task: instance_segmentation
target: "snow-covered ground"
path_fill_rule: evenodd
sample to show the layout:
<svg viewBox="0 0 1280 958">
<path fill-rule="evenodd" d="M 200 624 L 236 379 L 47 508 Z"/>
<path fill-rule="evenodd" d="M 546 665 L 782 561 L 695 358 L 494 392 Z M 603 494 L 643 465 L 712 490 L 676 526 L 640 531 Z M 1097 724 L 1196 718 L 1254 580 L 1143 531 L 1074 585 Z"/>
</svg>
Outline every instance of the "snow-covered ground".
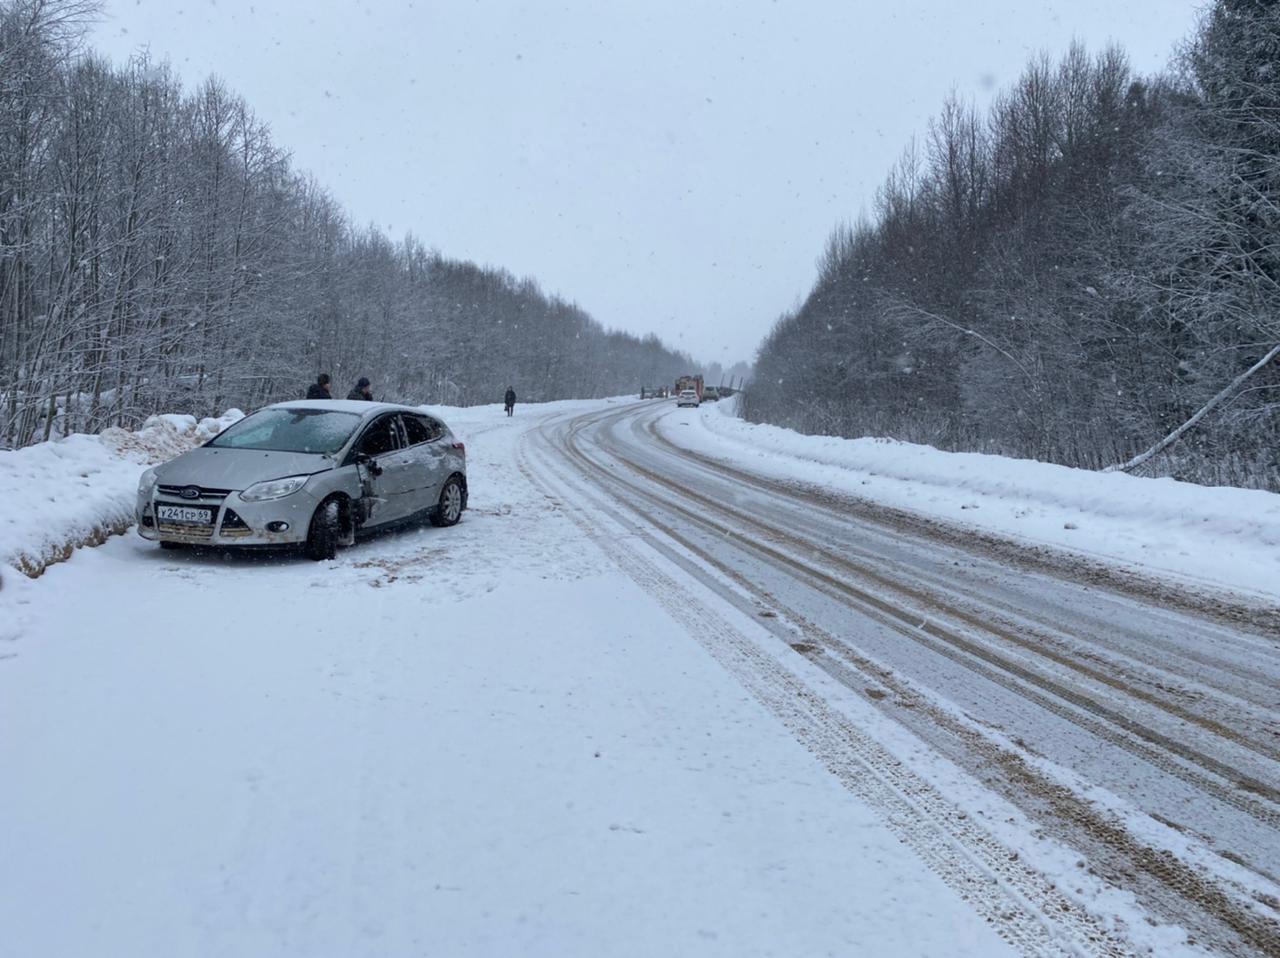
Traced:
<svg viewBox="0 0 1280 958">
<path fill-rule="evenodd" d="M 329 561 L 163 552 L 130 533 L 74 550 L 128 524 L 138 473 L 229 422 L 160 416 L 140 432 L 74 438 L 0 456 L 0 569 L 0 955 L 494 955 L 1037 954 L 1203 954 L 1158 883 L 1207 880 L 1234 896 L 1204 926 L 1219 942 L 1262 941 L 1275 910 L 1261 806 L 1273 799 L 1265 683 L 1274 657 L 1261 640 L 1089 593 L 1058 634 L 1036 625 L 1037 645 L 1013 646 L 971 615 L 959 640 L 984 653 L 972 662 L 928 651 L 951 612 L 935 605 L 920 642 L 874 619 L 797 585 L 845 535 L 913 589 L 994 590 L 1006 612 L 1046 589 L 1045 609 L 1071 609 L 1071 594 L 982 563 L 937 584 L 912 565 L 912 548 L 891 531 L 845 530 L 840 506 L 825 519 L 706 466 L 706 458 L 1111 562 L 1269 595 L 1279 497 L 1116 477 L 896 444 L 806 437 L 732 420 L 726 404 L 693 410 L 615 400 L 524 406 L 509 420 L 498 406 L 432 409 L 467 443 L 472 508 L 455 529 L 416 529 L 366 541 Z M 1079 797 L 1067 828 L 1000 783 L 1017 764 L 1025 788 Z M 1112 847 L 1094 861 L 1074 843 L 1095 824 L 1139 850 Z M 1115 879 L 1133 860 L 1155 870 L 1132 886 Z M 1182 830 L 1182 804 L 1213 814 Z M 906 601 L 890 589 L 874 596 L 886 610 Z M 649 426 L 703 460 L 654 441 Z M 13 572 L 59 558 L 34 579 Z M 1254 777 L 1242 798 L 1230 770 Z M 762 552 L 735 546 L 760 534 Z M 1164 910 L 1147 912 L 1134 887 Z"/>
<path fill-rule="evenodd" d="M 244 415 L 234 408 L 220 417 L 197 421 L 193 416 L 163 415 L 151 417 L 138 432 L 110 429 L 99 435 L 78 434 L 13 451 L 0 451 L 0 547 L 0 566 L 14 566 L 30 574 L 40 573 L 49 563 L 63 559 L 78 546 L 100 542 L 104 537 L 124 531 L 133 521 L 138 477 L 147 466 L 168 459 L 207 440 Z"/>
<path fill-rule="evenodd" d="M 700 407 L 664 421 L 663 435 L 678 446 L 743 465 L 760 474 L 813 484 L 992 535 L 1043 546 L 1188 582 L 1280 600 L 1280 495 L 1256 490 L 1206 487 L 1177 481 L 1108 474 L 998 456 L 946 452 L 891 440 L 807 436 L 773 426 L 748 423 L 736 417 L 732 400 Z M 132 521 L 136 482 L 142 470 L 209 438 L 244 414 L 232 409 L 221 417 L 198 421 L 191 416 L 155 415 L 138 433 L 112 429 L 99 436 L 77 435 L 0 455 L 0 564 L 37 572 L 78 546 L 124 530 Z M 425 407 L 461 429 L 488 421 L 492 408 Z M 578 407 L 554 402 L 530 408 L 548 416 Z"/>
<path fill-rule="evenodd" d="M 711 403 L 664 421 L 661 434 L 683 448 L 744 465 L 756 473 L 816 485 L 981 532 L 1063 551 L 1179 581 L 1280 600 L 1280 495 L 1256 490 L 1206 487 L 1184 482 L 1103 473 L 992 455 L 942 452 L 931 447 L 888 440 L 808 436 L 774 426 L 747 423 L 734 415 L 733 402 Z"/>
<path fill-rule="evenodd" d="M 0 648 L 0 952 L 17 955 L 790 955 L 849 954 L 1000 955 L 1011 950 L 998 932 L 845 788 L 694 639 L 672 612 L 613 564 L 521 459 L 532 427 L 600 404 L 564 403 L 503 416 L 497 407 L 438 411 L 467 443 L 473 507 L 457 528 L 416 530 L 368 541 L 327 563 L 163 552 L 130 534 L 78 552 L 34 580 L 7 574 L 0 602 L 11 619 Z M 83 477 L 81 459 L 43 450 L 46 488 L 131 496 L 140 464 L 101 460 Z M 43 515 L 62 528 L 69 510 L 55 497 L 25 500 L 23 526 L 5 498 L 4 528 L 32 528 Z M 78 497 L 70 509 L 97 510 L 95 497 Z"/>
</svg>

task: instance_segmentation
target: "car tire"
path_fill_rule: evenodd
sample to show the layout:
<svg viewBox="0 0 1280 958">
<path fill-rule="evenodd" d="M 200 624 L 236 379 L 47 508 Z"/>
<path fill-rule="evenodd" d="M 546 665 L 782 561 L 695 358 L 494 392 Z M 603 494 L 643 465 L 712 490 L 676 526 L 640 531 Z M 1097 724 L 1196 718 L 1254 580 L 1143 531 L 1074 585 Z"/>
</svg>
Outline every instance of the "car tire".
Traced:
<svg viewBox="0 0 1280 958">
<path fill-rule="evenodd" d="M 321 561 L 335 558 L 338 544 L 341 537 L 341 518 L 339 502 L 335 499 L 330 499 L 320 505 L 312 517 L 304 547 L 305 554 L 312 560 Z"/>
<path fill-rule="evenodd" d="M 430 515 L 431 524 L 438 527 L 446 527 L 455 525 L 460 521 L 465 502 L 465 492 L 461 481 L 458 476 L 451 476 L 443 486 L 437 506 Z"/>
</svg>

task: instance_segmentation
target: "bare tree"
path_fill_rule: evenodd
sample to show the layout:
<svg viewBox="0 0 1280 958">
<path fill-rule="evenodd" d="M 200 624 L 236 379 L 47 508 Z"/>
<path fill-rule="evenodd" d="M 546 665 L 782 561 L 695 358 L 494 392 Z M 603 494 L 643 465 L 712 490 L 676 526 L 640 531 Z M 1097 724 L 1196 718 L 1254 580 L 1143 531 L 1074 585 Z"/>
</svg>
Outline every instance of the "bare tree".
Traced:
<svg viewBox="0 0 1280 958">
<path fill-rule="evenodd" d="M 893 436 L 950 448 L 1000 452 L 1101 469 L 1113 463 L 1207 481 L 1280 487 L 1280 370 L 1266 358 L 1280 337 L 1280 76 L 1273 64 L 1280 43 L 1280 6 L 1251 0 L 1218 0 L 1188 45 L 1179 73 L 1150 79 L 1133 78 L 1123 52 L 1112 46 L 1094 57 L 1075 44 L 1058 60 L 1036 56 L 1016 83 L 996 97 L 985 122 L 952 95 L 930 125 L 922 152 L 910 147 L 879 191 L 875 221 L 836 229 L 819 263 L 818 281 L 800 309 L 781 318 L 761 347 L 744 409 L 747 416 L 814 431 Z"/>
<path fill-rule="evenodd" d="M 384 397 L 424 402 L 493 402 L 510 381 L 532 400 L 617 394 L 687 372 L 694 362 L 657 342 L 606 330 L 576 305 L 544 294 L 534 281 L 446 258 L 409 238 L 397 244 L 373 228 L 355 228 L 331 196 L 296 170 L 246 103 L 213 77 L 187 95 L 169 69 L 141 57 L 118 69 L 80 49 L 79 41 L 94 4 L 67 0 L 0 0 L 0 448 L 17 446 L 80 429 L 137 423 L 155 411 L 208 413 L 296 396 L 317 371 L 328 371 L 340 382 L 369 374 Z"/>
</svg>

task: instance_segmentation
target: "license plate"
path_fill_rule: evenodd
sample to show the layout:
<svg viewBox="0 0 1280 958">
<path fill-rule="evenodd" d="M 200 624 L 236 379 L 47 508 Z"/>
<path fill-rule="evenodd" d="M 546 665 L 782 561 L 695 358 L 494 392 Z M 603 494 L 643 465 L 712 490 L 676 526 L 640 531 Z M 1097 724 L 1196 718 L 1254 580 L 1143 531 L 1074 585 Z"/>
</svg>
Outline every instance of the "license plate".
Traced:
<svg viewBox="0 0 1280 958">
<path fill-rule="evenodd" d="M 210 509 L 185 506 L 158 504 L 156 508 L 157 517 L 160 521 L 204 525 L 212 525 L 212 513 Z"/>
</svg>

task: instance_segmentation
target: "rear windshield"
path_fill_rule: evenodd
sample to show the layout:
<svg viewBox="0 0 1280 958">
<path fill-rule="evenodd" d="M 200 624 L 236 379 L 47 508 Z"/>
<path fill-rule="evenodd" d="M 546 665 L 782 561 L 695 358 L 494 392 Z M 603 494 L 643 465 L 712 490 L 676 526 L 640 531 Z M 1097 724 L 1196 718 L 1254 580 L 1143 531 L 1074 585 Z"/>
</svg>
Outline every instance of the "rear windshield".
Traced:
<svg viewBox="0 0 1280 958">
<path fill-rule="evenodd" d="M 363 417 L 355 413 L 316 409 L 265 409 L 248 416 L 230 427 L 206 445 L 213 447 L 305 453 L 333 454 L 343 447 Z"/>
</svg>

